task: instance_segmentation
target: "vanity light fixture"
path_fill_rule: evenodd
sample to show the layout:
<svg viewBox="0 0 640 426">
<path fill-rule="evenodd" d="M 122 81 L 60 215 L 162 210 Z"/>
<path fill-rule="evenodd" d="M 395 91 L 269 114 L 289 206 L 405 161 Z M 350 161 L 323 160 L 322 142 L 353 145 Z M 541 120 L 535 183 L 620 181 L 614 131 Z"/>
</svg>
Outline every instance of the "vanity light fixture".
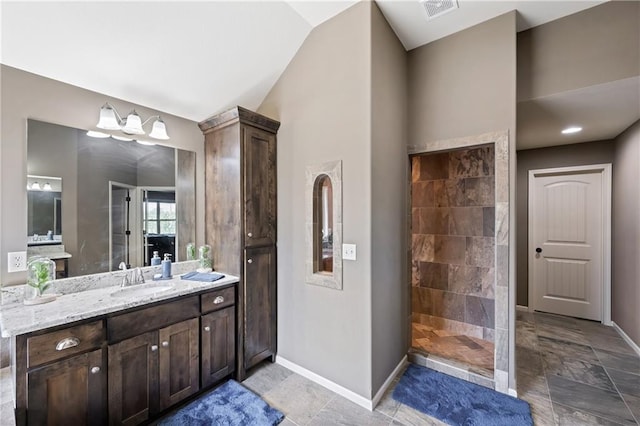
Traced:
<svg viewBox="0 0 640 426">
<path fill-rule="evenodd" d="M 52 191 L 52 187 L 50 183 L 48 182 L 46 182 L 43 186 L 42 190 L 43 189 L 45 191 Z"/>
<path fill-rule="evenodd" d="M 121 117 L 113 106 L 107 102 L 101 108 L 99 121 L 96 127 L 107 130 L 120 130 L 126 134 L 133 135 L 142 135 L 147 134 L 143 128 L 149 121 L 154 120 L 151 132 L 149 133 L 149 137 L 161 140 L 168 140 L 169 138 L 166 130 L 166 126 L 162 119 L 157 115 L 152 116 L 143 121 L 134 109 L 125 119 Z"/>
<path fill-rule="evenodd" d="M 106 138 L 110 137 L 110 135 L 106 133 L 90 130 L 86 132 L 87 136 L 95 138 Z"/>
<path fill-rule="evenodd" d="M 568 127 L 562 130 L 561 134 L 570 134 L 577 133 L 581 131 L 582 131 L 582 127 L 576 126 L 570 126 L 572 127 Z"/>
<path fill-rule="evenodd" d="M 142 145 L 145 145 L 152 146 L 156 145 L 156 143 L 142 140 L 136 140 L 136 142 Z"/>
<path fill-rule="evenodd" d="M 125 137 L 118 136 L 114 135 L 111 135 L 111 137 L 117 140 L 121 141 L 125 141 L 130 142 L 128 141 L 133 141 L 133 139 Z"/>
<path fill-rule="evenodd" d="M 39 183 L 37 182 L 33 182 L 31 186 L 31 190 L 40 190 L 41 188 Z"/>
</svg>

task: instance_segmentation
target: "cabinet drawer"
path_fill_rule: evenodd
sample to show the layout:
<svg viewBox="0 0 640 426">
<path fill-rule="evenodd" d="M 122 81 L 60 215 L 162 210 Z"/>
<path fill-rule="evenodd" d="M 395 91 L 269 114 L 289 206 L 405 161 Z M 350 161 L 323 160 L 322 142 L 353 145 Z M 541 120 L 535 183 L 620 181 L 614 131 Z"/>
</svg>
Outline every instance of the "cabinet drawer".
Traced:
<svg viewBox="0 0 640 426">
<path fill-rule="evenodd" d="M 75 354 L 91 350 L 100 348 L 106 337 L 105 329 L 103 325 L 103 321 L 96 321 L 91 323 L 76 326 L 37 336 L 27 338 L 27 368 L 30 368 Z"/>
<path fill-rule="evenodd" d="M 201 309 L 202 313 L 204 313 L 220 309 L 235 304 L 235 288 L 233 287 L 226 288 L 214 291 L 201 295 Z"/>
<path fill-rule="evenodd" d="M 107 319 L 107 326 L 109 334 L 108 339 L 110 343 L 118 341 L 167 326 L 181 321 L 199 316 L 199 296 L 192 296 L 180 300 L 142 309 L 113 317 Z"/>
</svg>

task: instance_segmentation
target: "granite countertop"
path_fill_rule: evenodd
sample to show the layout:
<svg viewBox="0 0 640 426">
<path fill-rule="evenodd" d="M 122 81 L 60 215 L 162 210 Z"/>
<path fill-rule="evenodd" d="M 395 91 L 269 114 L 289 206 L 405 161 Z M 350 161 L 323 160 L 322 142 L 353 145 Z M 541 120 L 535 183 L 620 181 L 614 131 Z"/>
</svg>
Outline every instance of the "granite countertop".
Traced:
<svg viewBox="0 0 640 426">
<path fill-rule="evenodd" d="M 122 289 L 120 286 L 105 287 L 61 295 L 55 301 L 39 305 L 27 306 L 21 303 L 11 303 L 0 307 L 0 326 L 2 337 L 9 337 L 44 329 L 140 306 L 147 304 L 193 293 L 220 287 L 238 282 L 238 277 L 225 274 L 224 278 L 214 282 L 203 282 L 182 280 L 176 274 L 172 280 L 149 281 L 144 284 L 131 285 L 125 288 L 157 286 L 173 286 L 170 290 L 140 296 L 114 297 L 110 295 Z"/>
</svg>

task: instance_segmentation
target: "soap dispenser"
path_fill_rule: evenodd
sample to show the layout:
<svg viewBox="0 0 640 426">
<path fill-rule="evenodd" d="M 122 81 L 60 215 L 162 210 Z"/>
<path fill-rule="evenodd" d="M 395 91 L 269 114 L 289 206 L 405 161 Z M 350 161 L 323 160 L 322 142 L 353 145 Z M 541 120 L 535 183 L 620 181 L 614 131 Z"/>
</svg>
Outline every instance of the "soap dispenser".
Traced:
<svg viewBox="0 0 640 426">
<path fill-rule="evenodd" d="M 162 278 L 167 279 L 171 278 L 172 277 L 171 270 L 171 254 L 165 252 L 164 257 L 164 261 L 163 259 L 161 263 L 162 269 Z"/>
<path fill-rule="evenodd" d="M 159 252 L 157 251 L 153 251 L 153 256 L 151 259 L 151 266 L 156 266 L 161 265 L 161 259 L 159 256 Z"/>
</svg>

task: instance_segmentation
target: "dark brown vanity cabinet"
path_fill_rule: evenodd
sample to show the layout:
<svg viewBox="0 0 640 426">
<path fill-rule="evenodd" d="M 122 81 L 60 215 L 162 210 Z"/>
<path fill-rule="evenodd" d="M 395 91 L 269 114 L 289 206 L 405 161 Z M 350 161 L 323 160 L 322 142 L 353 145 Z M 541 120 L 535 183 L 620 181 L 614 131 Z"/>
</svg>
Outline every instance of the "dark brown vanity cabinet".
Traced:
<svg viewBox="0 0 640 426">
<path fill-rule="evenodd" d="M 100 425 L 105 424 L 106 416 L 106 375 L 103 371 L 103 351 L 99 349 L 94 351 L 52 363 L 43 367 L 35 369 L 27 373 L 28 393 L 28 425 Z"/>
<path fill-rule="evenodd" d="M 64 425 L 68 424 L 81 425 L 105 425 L 107 400 L 106 386 L 107 382 L 105 355 L 103 348 L 105 333 L 103 321 L 94 321 L 89 323 L 74 326 L 63 329 L 17 336 L 16 341 L 16 359 L 22 360 L 15 365 L 16 377 L 16 423 L 31 425 Z"/>
<path fill-rule="evenodd" d="M 198 124 L 205 135 L 206 242 L 212 246 L 214 269 L 226 271 L 240 277 L 237 308 L 238 327 L 237 352 L 237 379 L 244 380 L 247 369 L 268 357 L 275 358 L 276 350 L 276 229 L 277 209 L 276 186 L 276 133 L 281 123 L 241 107 L 236 107 Z"/>
<path fill-rule="evenodd" d="M 201 318 L 201 383 L 204 388 L 235 372 L 236 356 L 236 350 L 235 346 L 236 338 L 235 288 L 231 287 L 217 292 L 213 292 L 203 295 L 201 301 L 201 310 L 203 314 Z"/>
<path fill-rule="evenodd" d="M 14 368 L 16 372 L 16 425 L 135 425 L 148 422 L 178 403 L 232 374 L 236 367 L 236 285 L 231 285 L 123 312 L 109 315 L 71 326 L 17 336 Z"/>
</svg>

